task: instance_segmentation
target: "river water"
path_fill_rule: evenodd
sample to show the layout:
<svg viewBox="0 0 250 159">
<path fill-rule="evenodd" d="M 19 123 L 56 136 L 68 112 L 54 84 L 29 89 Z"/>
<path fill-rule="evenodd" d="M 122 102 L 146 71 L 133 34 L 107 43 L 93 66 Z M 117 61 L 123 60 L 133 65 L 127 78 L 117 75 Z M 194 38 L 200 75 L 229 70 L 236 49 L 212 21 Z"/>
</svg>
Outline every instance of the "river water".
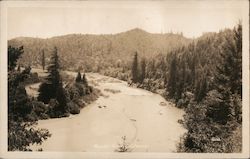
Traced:
<svg viewBox="0 0 250 159">
<path fill-rule="evenodd" d="M 38 121 L 38 127 L 48 129 L 52 136 L 45 141 L 44 141 L 42 145 L 33 145 L 30 147 L 34 150 L 41 148 L 45 151 L 62 151 L 95 152 L 114 152 L 123 141 L 121 137 L 126 136 L 125 143 L 131 152 L 176 152 L 176 147 L 185 131 L 182 125 L 178 123 L 178 119 L 182 119 L 184 112 L 183 110 L 179 109 L 159 95 L 142 89 L 128 87 L 126 82 L 98 74 L 90 73 L 86 75 L 89 83 L 100 89 L 103 95 L 99 97 L 96 101 L 82 109 L 79 115 L 72 115 L 67 118 L 63 118 L 43 120 Z M 76 76 L 74 72 L 68 72 L 68 74 Z"/>
</svg>

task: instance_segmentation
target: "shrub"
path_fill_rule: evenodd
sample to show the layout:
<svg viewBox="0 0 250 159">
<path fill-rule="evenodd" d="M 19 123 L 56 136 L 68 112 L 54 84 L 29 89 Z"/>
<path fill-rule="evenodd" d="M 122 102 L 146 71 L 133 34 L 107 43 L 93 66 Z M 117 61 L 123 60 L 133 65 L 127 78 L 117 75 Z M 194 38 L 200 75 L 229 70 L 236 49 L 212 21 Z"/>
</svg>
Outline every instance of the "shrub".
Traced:
<svg viewBox="0 0 250 159">
<path fill-rule="evenodd" d="M 9 120 L 11 121 L 8 122 L 8 150 L 11 151 L 17 151 L 15 150 L 24 151 L 31 151 L 28 147 L 29 145 L 34 144 L 40 144 L 49 137 L 52 135 L 45 129 L 34 129 L 33 126 L 37 123 L 31 122 L 23 123 Z"/>
<path fill-rule="evenodd" d="M 77 99 L 79 99 L 81 97 L 91 93 L 92 92 L 92 88 L 81 83 L 72 83 L 74 84 L 69 84 L 65 87 L 68 93 L 70 100 Z"/>
<path fill-rule="evenodd" d="M 50 99 L 49 103 L 48 106 L 49 104 L 48 115 L 52 118 L 56 118 L 61 116 L 62 114 L 62 112 L 57 111 L 57 109 L 59 106 L 59 102 L 55 99 Z"/>
<path fill-rule="evenodd" d="M 73 102 L 69 102 L 68 104 L 67 102 L 67 106 L 68 108 L 70 113 L 73 114 L 79 114 L 80 113 L 80 109 L 79 109 L 78 105 Z"/>
<path fill-rule="evenodd" d="M 129 147 L 129 145 L 126 140 L 126 136 L 122 136 L 121 139 L 122 137 L 122 143 L 119 143 L 118 146 L 118 148 L 114 151 L 119 152 L 130 152 L 131 150 Z"/>
<path fill-rule="evenodd" d="M 32 111 L 25 117 L 25 121 L 31 121 L 29 122 L 36 121 L 39 119 L 39 118 L 35 112 L 33 111 Z"/>
<path fill-rule="evenodd" d="M 89 103 L 96 100 L 100 95 L 101 93 L 102 92 L 98 89 L 93 88 L 93 90 L 91 94 L 84 96 L 83 95 L 83 100 L 85 103 Z"/>
<path fill-rule="evenodd" d="M 43 103 L 42 102 L 33 100 L 31 103 L 33 107 L 33 110 L 32 111 L 36 114 L 39 119 L 47 119 L 48 117 L 47 112 L 48 114 L 48 106 L 47 106 Z"/>
<path fill-rule="evenodd" d="M 24 81 L 25 85 L 30 84 L 37 83 L 43 81 L 38 77 L 38 73 L 34 72 L 36 73 L 31 73 L 27 74 L 27 79 Z"/>
</svg>

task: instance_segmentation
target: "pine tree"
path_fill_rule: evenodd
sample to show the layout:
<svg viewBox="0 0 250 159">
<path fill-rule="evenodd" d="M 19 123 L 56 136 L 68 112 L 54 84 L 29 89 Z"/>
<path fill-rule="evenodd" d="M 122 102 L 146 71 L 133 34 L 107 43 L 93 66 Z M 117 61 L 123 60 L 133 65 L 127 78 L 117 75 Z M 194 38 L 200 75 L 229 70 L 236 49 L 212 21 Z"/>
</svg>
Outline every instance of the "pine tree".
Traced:
<svg viewBox="0 0 250 159">
<path fill-rule="evenodd" d="M 75 81 L 78 83 L 82 81 L 81 74 L 79 70 L 76 78 Z"/>
<path fill-rule="evenodd" d="M 235 107 L 236 105 L 235 106 L 232 102 L 233 95 L 234 96 L 238 94 L 241 98 L 242 92 L 241 93 L 242 87 L 242 81 L 241 83 L 242 75 L 241 77 L 242 71 L 241 59 L 242 57 L 242 27 L 240 23 L 234 30 L 233 35 L 233 39 L 227 38 L 223 49 L 221 55 L 221 62 L 217 67 L 217 72 L 215 78 L 215 85 L 214 83 L 215 89 L 220 94 L 220 98 L 221 102 L 217 105 L 211 107 L 210 110 L 210 114 L 217 114 L 213 116 L 215 121 L 216 121 L 224 124 L 233 119 Z"/>
<path fill-rule="evenodd" d="M 239 94 L 242 98 L 242 26 L 240 23 L 233 31 L 233 42 L 231 45 L 227 45 L 227 48 L 229 49 L 226 49 L 232 57 L 230 58 L 228 58 L 228 60 L 231 64 L 232 69 L 232 73 L 230 77 L 231 87 L 230 89 L 232 93 L 237 94 Z"/>
<path fill-rule="evenodd" d="M 43 49 L 42 51 L 42 65 L 43 71 L 45 68 L 45 54 Z"/>
<path fill-rule="evenodd" d="M 197 59 L 195 55 L 193 55 L 193 57 L 191 65 L 191 72 L 192 86 L 194 89 L 196 86 L 196 82 L 198 81 L 196 81 L 198 77 L 196 75 L 196 66 L 197 60 L 196 62 Z"/>
<path fill-rule="evenodd" d="M 84 73 L 82 77 L 82 80 L 81 80 L 84 85 L 87 86 L 88 86 L 88 81 L 87 81 L 85 73 Z"/>
<path fill-rule="evenodd" d="M 208 85 L 207 87 L 207 81 L 206 76 L 203 76 L 201 80 L 197 80 L 196 84 L 195 93 L 195 99 L 198 103 L 199 102 L 206 96 L 207 90 Z"/>
<path fill-rule="evenodd" d="M 145 77 L 146 71 L 146 63 L 145 59 L 142 59 L 141 62 L 141 68 L 140 81 L 142 83 Z"/>
<path fill-rule="evenodd" d="M 181 66 L 182 65 L 180 69 L 180 71 L 175 72 L 179 74 L 178 75 L 176 78 L 176 84 L 177 82 L 176 86 L 177 84 L 176 89 L 176 100 L 181 99 L 182 97 L 182 95 L 185 89 L 186 73 L 186 65 L 184 61 L 180 62 Z"/>
<path fill-rule="evenodd" d="M 54 111 L 59 111 L 57 112 L 63 113 L 63 114 L 68 112 L 67 107 L 67 102 L 68 102 L 67 100 L 66 93 L 63 87 L 62 81 L 60 79 L 59 84 L 56 91 L 56 100 L 57 100 L 59 104 L 57 108 L 56 107 Z"/>
<path fill-rule="evenodd" d="M 16 66 L 16 64 L 19 57 L 20 59 L 20 56 L 24 53 L 23 46 L 22 46 L 18 48 L 14 48 L 16 47 L 9 46 L 8 49 L 8 70 L 13 70 Z"/>
<path fill-rule="evenodd" d="M 132 82 L 137 83 L 138 81 L 138 72 L 139 74 L 138 67 L 138 58 L 137 51 L 134 56 L 132 67 Z"/>
<path fill-rule="evenodd" d="M 177 58 L 175 53 L 173 56 L 172 62 L 171 60 L 169 75 L 167 87 L 167 92 L 170 94 L 168 94 L 171 98 L 175 96 L 176 89 L 177 75 L 176 77 L 177 73 Z"/>
<path fill-rule="evenodd" d="M 59 62 L 57 53 L 57 49 L 55 46 L 53 53 L 53 54 L 50 61 L 51 62 L 49 66 L 48 67 L 48 71 L 49 75 L 46 77 L 46 81 L 40 85 L 39 89 L 39 93 L 38 100 L 43 102 L 47 104 L 49 103 L 50 99 L 54 98 L 55 100 L 58 88 L 61 84 L 60 81 L 59 66 Z"/>
</svg>

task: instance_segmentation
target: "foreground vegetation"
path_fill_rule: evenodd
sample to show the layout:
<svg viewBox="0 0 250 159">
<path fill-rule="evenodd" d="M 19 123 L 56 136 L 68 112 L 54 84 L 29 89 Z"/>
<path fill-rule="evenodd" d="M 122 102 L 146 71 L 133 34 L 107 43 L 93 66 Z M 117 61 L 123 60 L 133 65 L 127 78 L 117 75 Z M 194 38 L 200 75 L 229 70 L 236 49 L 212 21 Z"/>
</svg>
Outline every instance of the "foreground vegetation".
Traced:
<svg viewBox="0 0 250 159">
<path fill-rule="evenodd" d="M 48 75 L 45 79 L 39 78 L 37 73 L 31 73 L 31 66 L 27 66 L 22 72 L 20 67 L 16 67 L 17 60 L 23 53 L 23 47 L 16 48 L 10 47 L 8 49 L 8 82 L 9 92 L 8 116 L 8 150 L 13 151 L 17 150 L 24 151 L 31 151 L 28 145 L 35 144 L 40 144 L 49 137 L 52 135 L 45 129 L 35 129 L 36 121 L 40 119 L 63 117 L 69 116 L 69 114 L 76 114 L 80 113 L 80 109 L 90 102 L 97 99 L 99 92 L 88 85 L 85 75 L 81 76 L 79 71 L 75 81 L 69 82 L 64 88 L 63 83 L 64 83 L 60 75 L 59 68 L 59 59 L 56 48 L 54 49 L 54 53 L 50 60 L 51 62 L 48 68 Z M 39 89 L 39 95 L 37 99 L 28 96 L 25 89 L 25 85 L 43 81 Z M 39 149 L 40 152 L 43 149 Z"/>
<path fill-rule="evenodd" d="M 43 140 L 47 139 L 52 134 L 49 134 L 48 130 L 44 129 L 34 129 L 33 126 L 37 123 L 30 119 L 30 114 L 34 111 L 33 107 L 34 101 L 29 98 L 24 87 L 24 81 L 29 77 L 31 69 L 27 68 L 21 72 L 20 69 L 15 70 L 17 60 L 23 52 L 23 47 L 15 48 L 9 47 L 8 50 L 8 108 L 8 150 L 13 151 L 17 150 L 26 151 L 31 150 L 27 147 L 31 144 L 41 144 Z"/>
</svg>

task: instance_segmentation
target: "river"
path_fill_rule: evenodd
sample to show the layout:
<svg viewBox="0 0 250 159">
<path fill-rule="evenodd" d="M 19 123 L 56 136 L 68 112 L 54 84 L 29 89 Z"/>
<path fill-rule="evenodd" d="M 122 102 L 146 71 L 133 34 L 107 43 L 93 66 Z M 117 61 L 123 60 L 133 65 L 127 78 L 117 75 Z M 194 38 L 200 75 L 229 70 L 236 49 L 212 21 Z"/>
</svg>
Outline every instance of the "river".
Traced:
<svg viewBox="0 0 250 159">
<path fill-rule="evenodd" d="M 84 107 L 78 115 L 71 115 L 70 117 L 44 120 L 39 120 L 37 127 L 48 129 L 52 136 L 43 142 L 42 145 L 34 145 L 30 147 L 34 150 L 41 148 L 45 151 L 94 152 L 113 152 L 118 148 L 118 144 L 122 142 L 122 136 L 126 136 L 126 143 L 131 152 L 176 152 L 176 147 L 185 131 L 182 125 L 177 122 L 178 120 L 183 118 L 184 111 L 179 109 L 159 95 L 142 89 L 129 87 L 126 82 L 120 80 L 94 73 L 90 73 L 86 75 L 89 83 L 100 89 L 103 95 L 98 98 L 95 102 Z M 75 73 L 69 72 L 67 73 L 75 76 Z"/>
</svg>

